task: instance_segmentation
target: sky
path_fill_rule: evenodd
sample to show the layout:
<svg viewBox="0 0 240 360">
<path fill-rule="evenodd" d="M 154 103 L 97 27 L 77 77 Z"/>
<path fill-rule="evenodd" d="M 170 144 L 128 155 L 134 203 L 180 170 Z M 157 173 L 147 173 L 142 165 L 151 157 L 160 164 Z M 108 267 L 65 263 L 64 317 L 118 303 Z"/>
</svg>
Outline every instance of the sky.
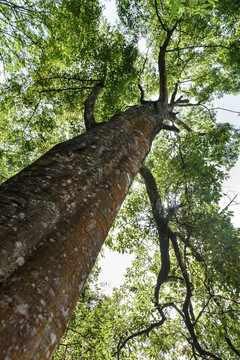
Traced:
<svg viewBox="0 0 240 360">
<path fill-rule="evenodd" d="M 100 283 L 107 283 L 104 288 L 104 292 L 110 295 L 113 287 L 120 287 L 124 282 L 124 274 L 128 266 L 130 266 L 133 255 L 125 254 L 121 254 L 111 251 L 104 246 L 104 256 L 106 257 L 101 258 L 99 265 L 101 266 L 102 270 L 99 279 Z M 236 201 L 238 201 L 239 205 L 233 205 L 230 210 L 234 212 L 234 218 L 231 220 L 236 227 L 240 227 L 240 159 L 239 159 L 234 168 L 230 171 L 228 180 L 223 183 L 223 192 L 232 198 L 237 195 Z M 214 102 L 214 106 L 239 112 L 240 115 L 240 95 L 235 96 L 231 95 L 226 95 L 221 99 L 216 99 Z M 228 122 L 240 129 L 240 117 L 238 114 L 228 111 L 218 109 L 217 114 L 217 122 Z M 117 15 L 115 5 L 113 0 L 102 0 L 106 8 L 105 9 L 104 14 L 112 25 L 117 21 Z M 229 199 L 225 196 L 220 203 L 223 209 L 229 202 Z"/>
</svg>

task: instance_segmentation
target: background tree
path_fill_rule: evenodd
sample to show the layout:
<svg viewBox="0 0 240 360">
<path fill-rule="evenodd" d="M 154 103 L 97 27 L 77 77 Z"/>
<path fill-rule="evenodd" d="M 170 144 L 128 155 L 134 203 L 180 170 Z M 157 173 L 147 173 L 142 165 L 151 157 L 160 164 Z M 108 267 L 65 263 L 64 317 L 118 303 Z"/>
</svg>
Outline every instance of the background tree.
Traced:
<svg viewBox="0 0 240 360">
<path fill-rule="evenodd" d="M 1 190 L 2 211 L 1 215 L 2 247 L 1 268 L 2 284 L 2 357 L 49 359 L 69 318 L 85 280 L 124 198 L 155 137 L 148 166 L 156 177 L 155 181 L 147 167 L 142 167 L 141 173 L 145 181 L 157 229 L 150 223 L 149 230 L 145 231 L 146 219 L 136 222 L 138 228 L 127 225 L 124 237 L 118 231 L 118 249 L 130 248 L 137 251 L 136 266 L 130 271 L 132 280 L 139 276 L 130 291 L 140 309 L 144 310 L 144 319 L 126 308 L 125 312 L 131 319 L 131 331 L 122 331 L 123 325 L 117 326 L 111 344 L 119 337 L 119 345 L 110 353 L 117 357 L 127 355 L 123 347 L 139 335 L 147 335 L 160 326 L 166 337 L 169 328 L 173 337 L 183 335 L 185 343 L 173 351 L 172 341 L 166 347 L 151 336 L 139 350 L 151 358 L 182 352 L 184 356 L 199 358 L 227 358 L 229 353 L 239 355 L 236 343 L 238 333 L 231 318 L 236 314 L 237 294 L 236 270 L 238 262 L 237 233 L 232 227 L 225 210 L 221 212 L 217 204 L 221 195 L 221 184 L 226 174 L 237 159 L 239 142 L 238 133 L 228 124 L 221 125 L 214 122 L 215 116 L 210 104 L 214 96 L 220 96 L 224 93 L 237 93 L 239 89 L 239 41 L 238 6 L 236 2 L 225 1 L 220 4 L 210 0 L 194 2 L 176 1 L 117 1 L 118 11 L 121 22 L 112 29 L 101 16 L 102 5 L 98 2 L 73 1 L 8 3 L 1 4 L 5 31 L 10 31 L 11 58 L 5 59 L 5 78 L 2 83 L 1 138 L 2 180 L 26 166 L 56 143 L 81 133 L 85 124 L 87 132 L 55 147 L 25 170 L 3 184 Z M 148 201 L 145 194 L 133 206 L 139 217 L 148 217 Z M 136 230 L 139 235 L 145 234 L 153 244 L 153 249 L 148 254 L 141 241 L 133 241 L 131 236 Z M 207 334 L 215 332 L 215 327 L 207 320 L 211 316 L 213 320 L 218 315 L 219 336 L 214 338 L 211 345 L 206 344 Z M 138 271 L 150 259 L 154 259 L 148 269 L 149 277 L 143 280 Z M 176 311 L 177 332 L 165 324 L 172 312 Z M 144 37 L 148 48 L 147 54 L 140 54 L 137 43 Z M 153 297 L 149 294 L 153 277 L 150 273 L 157 275 L 157 283 Z M 16 9 L 21 7 L 21 17 L 29 23 L 27 30 L 17 18 Z M 109 308 L 109 303 L 123 311 L 116 301 L 108 299 L 101 309 Z M 101 356 L 109 357 L 109 337 Z M 161 254 L 154 248 L 157 239 Z M 20 56 L 13 56 L 20 45 Z M 138 350 L 134 353 L 128 355 L 135 359 Z M 149 100 L 158 93 L 158 100 Z M 89 341 L 85 350 L 84 357 L 88 353 Z M 123 215 L 122 224 L 129 221 Z M 218 348 L 219 339 L 225 344 Z"/>
</svg>

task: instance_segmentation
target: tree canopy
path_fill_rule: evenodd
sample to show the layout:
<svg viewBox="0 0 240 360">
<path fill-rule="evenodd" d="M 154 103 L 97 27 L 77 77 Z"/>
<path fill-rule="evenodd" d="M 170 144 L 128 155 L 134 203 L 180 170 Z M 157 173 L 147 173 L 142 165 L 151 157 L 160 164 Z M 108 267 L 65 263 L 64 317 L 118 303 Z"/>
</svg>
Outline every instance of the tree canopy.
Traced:
<svg viewBox="0 0 240 360">
<path fill-rule="evenodd" d="M 94 123 L 108 122 L 113 116 L 129 108 L 150 103 L 157 107 L 161 104 L 172 116 L 167 118 L 161 131 L 155 138 L 150 151 L 118 215 L 106 242 L 110 249 L 134 254 L 134 259 L 126 274 L 124 285 L 110 296 L 103 295 L 95 283 L 100 269 L 96 266 L 80 298 L 66 332 L 53 358 L 60 359 L 234 359 L 240 358 L 239 305 L 239 260 L 240 255 L 239 232 L 232 224 L 230 206 L 234 199 L 230 199 L 229 205 L 221 210 L 219 203 L 222 196 L 222 185 L 239 156 L 239 131 L 227 122 L 218 124 L 212 99 L 228 94 L 237 94 L 240 90 L 240 21 L 240 6 L 238 0 L 116 0 L 119 21 L 113 26 L 103 16 L 104 5 L 101 1 L 75 0 L 17 0 L 0 2 L 0 52 L 2 65 L 0 122 L 1 136 L 0 143 L 1 183 L 27 166 L 57 143 L 81 134 L 92 127 L 86 114 L 86 107 L 94 107 Z"/>
</svg>

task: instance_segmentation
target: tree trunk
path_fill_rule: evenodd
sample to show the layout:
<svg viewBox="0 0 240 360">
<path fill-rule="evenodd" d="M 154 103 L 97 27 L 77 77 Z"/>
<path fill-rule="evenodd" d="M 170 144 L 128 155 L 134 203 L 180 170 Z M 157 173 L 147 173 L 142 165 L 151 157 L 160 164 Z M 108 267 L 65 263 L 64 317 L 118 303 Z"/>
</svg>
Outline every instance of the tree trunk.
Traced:
<svg viewBox="0 0 240 360">
<path fill-rule="evenodd" d="M 132 182 L 149 150 L 153 137 L 161 130 L 164 114 L 157 112 L 153 103 L 132 108 L 121 114 L 115 116 L 110 122 L 99 125 L 88 132 L 56 146 L 34 163 L 3 184 L 0 189 L 0 244 L 1 248 L 0 271 L 2 282 L 0 289 L 0 360 L 49 359 L 64 332 L 75 306 L 84 283 L 93 265 L 111 226 Z"/>
</svg>

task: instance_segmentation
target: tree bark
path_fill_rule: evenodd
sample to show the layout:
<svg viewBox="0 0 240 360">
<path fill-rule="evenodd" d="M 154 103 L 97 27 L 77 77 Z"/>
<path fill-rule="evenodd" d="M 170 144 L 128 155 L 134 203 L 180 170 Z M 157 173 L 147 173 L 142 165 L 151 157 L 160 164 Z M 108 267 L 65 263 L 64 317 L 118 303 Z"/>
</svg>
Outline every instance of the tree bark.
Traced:
<svg viewBox="0 0 240 360">
<path fill-rule="evenodd" d="M 0 292 L 0 360 L 50 359 L 65 329 L 73 311 L 84 283 L 93 265 L 111 226 L 132 182 L 149 150 L 152 140 L 161 129 L 163 120 L 166 114 L 158 109 L 154 103 L 129 109 L 125 112 L 115 116 L 111 121 L 98 126 L 86 133 L 56 146 L 31 165 L 3 184 L 0 189 L 0 244 L 1 248 L 0 267 L 1 284 Z"/>
</svg>

